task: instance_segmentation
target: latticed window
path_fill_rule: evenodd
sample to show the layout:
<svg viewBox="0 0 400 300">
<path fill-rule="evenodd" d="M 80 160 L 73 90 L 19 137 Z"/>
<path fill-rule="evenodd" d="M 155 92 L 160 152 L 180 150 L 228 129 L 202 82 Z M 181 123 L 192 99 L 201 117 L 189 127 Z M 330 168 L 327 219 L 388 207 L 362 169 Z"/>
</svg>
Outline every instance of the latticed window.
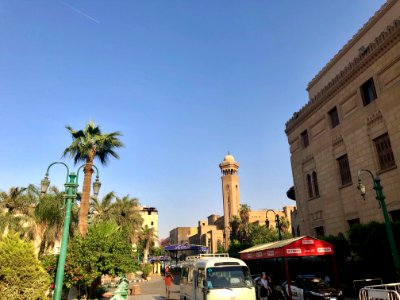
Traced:
<svg viewBox="0 0 400 300">
<path fill-rule="evenodd" d="M 347 154 L 342 156 L 337 159 L 339 167 L 340 174 L 341 180 L 341 184 L 344 185 L 348 184 L 352 182 L 351 175 Z"/>
<path fill-rule="evenodd" d="M 376 148 L 377 153 L 381 170 L 384 170 L 392 167 L 395 166 L 395 161 L 391 146 L 390 140 L 388 134 L 386 133 L 373 140 Z"/>
</svg>

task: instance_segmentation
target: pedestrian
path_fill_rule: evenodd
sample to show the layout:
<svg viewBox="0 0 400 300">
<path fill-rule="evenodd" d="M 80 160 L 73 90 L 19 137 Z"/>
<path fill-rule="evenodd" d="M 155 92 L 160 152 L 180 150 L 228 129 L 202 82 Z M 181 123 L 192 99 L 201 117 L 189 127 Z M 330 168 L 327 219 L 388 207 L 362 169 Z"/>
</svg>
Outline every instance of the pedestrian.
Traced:
<svg viewBox="0 0 400 300">
<path fill-rule="evenodd" d="M 167 299 L 171 298 L 170 297 L 170 287 L 172 283 L 173 279 L 173 277 L 170 273 L 166 273 L 164 280 L 165 280 L 166 294 Z"/>
<path fill-rule="evenodd" d="M 261 278 L 259 281 L 258 296 L 260 300 L 268 300 L 268 297 L 271 292 L 271 287 L 270 289 L 269 284 L 266 273 L 264 272 L 262 272 Z"/>
</svg>

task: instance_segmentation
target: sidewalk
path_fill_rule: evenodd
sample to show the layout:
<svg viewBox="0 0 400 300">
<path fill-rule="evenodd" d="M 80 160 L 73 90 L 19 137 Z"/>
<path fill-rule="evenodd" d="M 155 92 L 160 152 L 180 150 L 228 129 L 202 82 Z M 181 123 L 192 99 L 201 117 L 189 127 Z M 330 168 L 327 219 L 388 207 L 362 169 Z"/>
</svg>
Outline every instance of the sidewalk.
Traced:
<svg viewBox="0 0 400 300">
<path fill-rule="evenodd" d="M 141 291 L 140 295 L 128 296 L 127 300 L 162 300 L 167 299 L 166 296 L 164 277 L 157 275 L 153 275 L 151 281 L 146 281 L 135 283 L 140 286 Z M 174 281 L 171 287 L 170 299 L 179 299 L 179 280 L 178 276 L 174 278 Z"/>
</svg>

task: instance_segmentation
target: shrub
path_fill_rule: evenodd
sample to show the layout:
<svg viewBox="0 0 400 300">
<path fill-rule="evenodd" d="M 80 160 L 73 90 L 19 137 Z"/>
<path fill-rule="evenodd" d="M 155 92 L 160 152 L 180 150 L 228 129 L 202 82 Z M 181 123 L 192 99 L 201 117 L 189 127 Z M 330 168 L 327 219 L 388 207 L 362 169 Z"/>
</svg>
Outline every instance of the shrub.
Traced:
<svg viewBox="0 0 400 300">
<path fill-rule="evenodd" d="M 45 294 L 49 287 L 50 283 L 50 279 L 48 275 L 37 258 L 34 252 L 34 248 L 32 243 L 23 241 L 16 234 L 3 237 L 0 243 L 0 299 L 46 299 Z"/>
<path fill-rule="evenodd" d="M 149 276 L 151 272 L 153 267 L 152 264 L 148 263 L 144 263 L 146 264 L 143 264 L 142 269 L 142 273 L 143 271 L 142 277 L 145 278 Z"/>
</svg>

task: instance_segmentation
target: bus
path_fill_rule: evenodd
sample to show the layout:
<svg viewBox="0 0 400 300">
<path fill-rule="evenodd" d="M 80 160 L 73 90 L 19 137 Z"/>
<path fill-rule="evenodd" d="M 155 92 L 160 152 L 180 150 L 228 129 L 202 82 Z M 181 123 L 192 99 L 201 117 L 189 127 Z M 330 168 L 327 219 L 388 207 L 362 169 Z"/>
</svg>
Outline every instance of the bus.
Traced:
<svg viewBox="0 0 400 300">
<path fill-rule="evenodd" d="M 221 299 L 238 300 L 242 299 L 251 300 L 256 300 L 256 293 L 252 278 L 248 267 L 241 259 L 231 258 L 226 254 L 201 254 L 198 256 L 192 257 L 188 257 L 186 262 L 181 266 L 180 295 L 180 300 L 217 300 Z"/>
</svg>

